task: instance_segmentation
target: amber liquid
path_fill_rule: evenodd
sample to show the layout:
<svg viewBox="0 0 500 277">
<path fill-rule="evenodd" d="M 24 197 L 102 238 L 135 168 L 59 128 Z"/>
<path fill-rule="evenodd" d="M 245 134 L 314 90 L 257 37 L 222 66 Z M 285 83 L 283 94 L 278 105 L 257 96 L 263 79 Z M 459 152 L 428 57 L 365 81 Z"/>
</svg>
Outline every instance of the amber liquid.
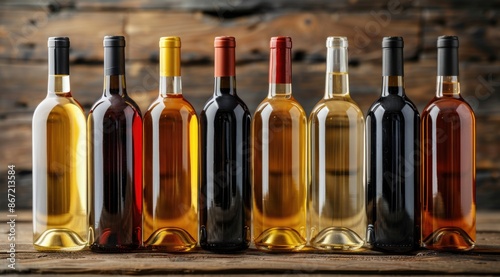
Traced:
<svg viewBox="0 0 500 277">
<path fill-rule="evenodd" d="M 475 220 L 476 209 L 475 194 L 475 117 L 471 108 L 459 94 L 445 95 L 441 97 L 435 97 L 424 110 L 422 114 L 422 140 L 423 144 L 422 155 L 423 168 L 422 215 L 422 238 L 424 247 L 437 250 L 463 251 L 473 249 L 476 237 Z M 453 86 L 453 84 L 445 83 L 444 86 Z"/>
<path fill-rule="evenodd" d="M 197 242 L 198 222 L 197 213 L 198 203 L 198 120 L 194 108 L 179 94 L 168 94 L 167 98 L 159 97 L 151 106 L 144 116 L 144 217 L 143 223 L 145 246 L 151 249 L 167 251 L 188 251 L 195 247 Z"/>
<path fill-rule="evenodd" d="M 293 251 L 300 250 L 306 243 L 307 152 L 306 143 L 307 121 L 305 112 L 298 102 L 290 95 L 283 95 L 265 99 L 259 106 L 252 121 L 253 191 L 253 233 L 255 246 L 259 249 L 269 251 Z"/>
<path fill-rule="evenodd" d="M 346 95 L 322 100 L 317 104 L 310 116 L 311 158 L 311 179 L 309 211 L 311 246 L 319 249 L 332 250 L 354 250 L 360 248 L 363 244 L 366 231 L 366 223 L 364 177 L 364 123 L 363 114 L 350 97 Z"/>
<path fill-rule="evenodd" d="M 89 174 L 89 185 L 92 197 L 90 203 L 90 249 L 97 252 L 121 252 L 137 249 L 142 244 L 142 122 L 140 110 L 134 101 L 127 96 L 124 86 L 118 83 L 124 82 L 124 77 L 120 75 L 107 76 L 107 82 L 111 82 L 110 88 L 106 91 L 104 96 L 91 109 L 88 120 Z"/>
<path fill-rule="evenodd" d="M 35 250 L 44 251 L 69 251 L 82 249 L 86 246 L 88 229 L 86 158 L 86 125 L 84 113 L 79 103 L 73 99 L 70 92 L 60 92 L 47 96 L 36 109 L 33 118 L 33 233 L 33 242 Z"/>
</svg>

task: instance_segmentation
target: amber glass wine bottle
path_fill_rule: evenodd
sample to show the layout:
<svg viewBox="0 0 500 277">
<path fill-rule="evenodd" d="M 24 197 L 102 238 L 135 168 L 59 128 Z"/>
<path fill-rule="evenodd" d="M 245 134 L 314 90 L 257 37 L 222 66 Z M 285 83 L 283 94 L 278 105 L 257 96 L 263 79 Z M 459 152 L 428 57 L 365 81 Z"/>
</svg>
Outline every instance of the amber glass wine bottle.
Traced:
<svg viewBox="0 0 500 277">
<path fill-rule="evenodd" d="M 253 235 L 256 248 L 265 251 L 298 251 L 306 245 L 307 159 L 307 120 L 305 112 L 301 106 L 292 96 L 291 81 L 291 54 L 292 42 L 290 37 L 272 37 L 270 43 L 269 95 L 258 107 L 252 121 L 252 150 L 253 212 Z"/>
<path fill-rule="evenodd" d="M 48 42 L 48 92 L 46 98 L 39 104 L 34 113 L 32 122 L 33 140 L 32 144 L 33 156 L 33 242 L 35 250 L 44 251 L 65 251 L 80 250 L 86 246 L 88 230 L 87 189 L 86 131 L 85 116 L 81 106 L 72 96 L 70 88 L 69 63 L 69 51 L 70 43 L 68 37 L 49 37 Z"/>
<path fill-rule="evenodd" d="M 437 41 L 438 54 L 437 71 L 437 88 L 436 95 L 425 108 L 422 114 L 422 190 L 422 242 L 424 247 L 435 250 L 458 251 L 464 251 L 471 250 L 475 244 L 476 232 L 475 227 L 476 219 L 475 180 L 475 119 L 474 112 L 460 94 L 458 56 L 459 41 L 457 36 L 440 36 Z"/>
<path fill-rule="evenodd" d="M 125 38 L 121 36 L 105 36 L 104 41 L 104 82 L 103 95 L 93 106 L 88 117 L 89 179 L 89 185 L 91 193 L 90 204 L 90 235 L 89 242 L 91 250 L 98 252 L 122 252 L 137 249 L 142 243 L 142 121 L 139 106 L 126 94 L 125 71 Z"/>
<path fill-rule="evenodd" d="M 347 70 L 348 64 L 347 51 L 348 43 L 346 37 L 329 37 L 326 42 L 327 52 L 326 85 L 324 98 L 317 103 L 312 112 L 309 119 L 311 184 L 309 198 L 309 219 L 310 245 L 318 249 L 327 250 L 355 250 L 363 246 L 366 229 L 365 193 L 364 186 L 364 120 L 363 113 L 350 96 Z"/>
<path fill-rule="evenodd" d="M 198 122 L 195 110 L 189 102 L 183 98 L 181 85 L 180 58 L 181 41 L 179 37 L 162 37 L 159 43 L 160 51 L 159 56 L 160 74 L 159 97 L 153 102 L 144 116 L 144 171 L 144 218 L 143 222 L 144 244 L 149 249 L 172 252 L 181 251 L 188 251 L 194 248 L 197 242 L 198 224 Z"/>
<path fill-rule="evenodd" d="M 214 41 L 215 52 L 214 61 L 214 75 L 215 79 L 213 96 L 206 104 L 200 115 L 200 126 L 201 164 L 199 212 L 200 222 L 200 244 L 203 249 L 216 252 L 227 252 L 240 251 L 248 248 L 250 240 L 250 232 L 251 216 L 250 212 L 251 196 L 250 169 L 250 154 L 249 150 L 251 115 L 246 105 L 236 94 L 235 62 L 235 51 L 236 43 L 234 37 L 216 37 Z"/>
<path fill-rule="evenodd" d="M 420 131 L 420 117 L 416 107 L 405 94 L 403 78 L 403 39 L 399 37 L 385 37 L 382 42 L 383 54 L 383 79 L 381 96 L 369 109 L 366 120 L 367 145 L 367 212 L 368 218 L 367 241 L 370 246 L 378 250 L 389 252 L 408 252 L 419 246 L 420 234 L 420 213 L 419 209 L 420 195 L 419 171 Z"/>
</svg>

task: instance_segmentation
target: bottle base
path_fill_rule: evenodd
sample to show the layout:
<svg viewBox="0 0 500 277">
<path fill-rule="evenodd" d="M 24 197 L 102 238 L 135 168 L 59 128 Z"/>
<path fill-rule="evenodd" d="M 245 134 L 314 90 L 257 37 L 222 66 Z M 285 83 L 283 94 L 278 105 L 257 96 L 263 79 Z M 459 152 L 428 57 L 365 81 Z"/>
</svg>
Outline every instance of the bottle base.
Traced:
<svg viewBox="0 0 500 277">
<path fill-rule="evenodd" d="M 360 248 L 364 245 L 363 239 L 356 233 L 349 228 L 341 227 L 330 227 L 324 229 L 313 238 L 311 239 L 310 243 L 315 249 L 324 250 L 354 251 Z"/>
<path fill-rule="evenodd" d="M 257 237 L 254 241 L 256 248 L 260 250 L 272 252 L 292 252 L 301 250 L 305 246 L 306 240 L 295 230 L 290 228 L 277 227 L 266 230 Z"/>
<path fill-rule="evenodd" d="M 197 242 L 189 233 L 184 230 L 180 228 L 160 228 L 153 233 L 144 243 L 144 245 L 147 249 L 168 252 L 184 252 L 192 250 L 196 246 Z"/>
<path fill-rule="evenodd" d="M 87 241 L 81 238 L 78 234 L 71 230 L 67 229 L 49 229 L 41 234 L 38 238 L 33 244 L 35 250 L 40 251 L 77 251 L 82 249 L 86 247 Z"/>
<path fill-rule="evenodd" d="M 245 250 L 249 248 L 249 243 L 247 242 L 245 243 L 200 243 L 200 245 L 202 249 L 216 253 L 233 253 L 240 252 Z"/>
<path fill-rule="evenodd" d="M 467 251 L 471 250 L 475 247 L 475 243 L 473 239 L 463 230 L 459 228 L 453 227 L 445 227 L 437 230 L 426 238 L 423 242 L 423 246 L 428 249 L 440 251 L 448 251 L 452 252 L 457 251 Z"/>
<path fill-rule="evenodd" d="M 140 238 L 140 229 L 133 233 L 138 235 L 131 238 L 123 238 L 122 234 L 115 232 L 110 229 L 106 229 L 99 233 L 100 234 L 90 245 L 90 250 L 94 252 L 105 253 L 120 253 L 133 252 L 140 249 L 142 241 Z M 90 233 L 94 236 L 94 232 Z"/>
</svg>

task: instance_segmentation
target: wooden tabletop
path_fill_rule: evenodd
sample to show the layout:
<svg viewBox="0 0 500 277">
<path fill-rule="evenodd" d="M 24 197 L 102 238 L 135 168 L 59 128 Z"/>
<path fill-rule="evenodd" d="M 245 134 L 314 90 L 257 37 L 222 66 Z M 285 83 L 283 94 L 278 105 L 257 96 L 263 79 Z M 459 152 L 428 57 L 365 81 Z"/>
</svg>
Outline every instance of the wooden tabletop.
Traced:
<svg viewBox="0 0 500 277">
<path fill-rule="evenodd" d="M 265 273 L 280 274 L 325 274 L 384 275 L 388 274 L 407 275 L 435 275 L 439 274 L 466 275 L 500 275 L 500 212 L 480 212 L 477 216 L 477 246 L 474 251 L 467 253 L 441 253 L 423 249 L 407 255 L 388 255 L 369 250 L 360 251 L 355 253 L 320 253 L 307 249 L 302 253 L 282 254 L 261 253 L 253 248 L 239 254 L 215 254 L 199 249 L 189 253 L 175 254 L 142 251 L 123 254 L 99 254 L 86 250 L 68 253 L 44 253 L 35 251 L 32 245 L 31 211 L 17 212 L 15 230 L 15 270 L 8 267 L 10 254 L 8 237 L 10 232 L 9 224 L 4 223 L 0 225 L 0 255 L 1 263 L 0 274 L 16 273 L 27 274 L 99 274 L 146 275 L 171 274 L 261 274 Z M 4 211 L 3 216 L 6 223 L 10 219 Z"/>
</svg>

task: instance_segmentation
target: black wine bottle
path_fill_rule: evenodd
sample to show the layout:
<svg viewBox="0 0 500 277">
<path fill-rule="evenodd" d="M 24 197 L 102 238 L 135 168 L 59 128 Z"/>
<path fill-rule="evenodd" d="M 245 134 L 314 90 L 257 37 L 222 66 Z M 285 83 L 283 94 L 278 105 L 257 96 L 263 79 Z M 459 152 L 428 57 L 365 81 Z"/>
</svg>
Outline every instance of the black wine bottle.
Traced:
<svg viewBox="0 0 500 277">
<path fill-rule="evenodd" d="M 420 117 L 416 107 L 405 94 L 403 62 L 403 39 L 399 37 L 385 37 L 382 42 L 383 54 L 383 82 L 381 96 L 371 107 L 368 112 L 366 122 L 367 144 L 367 214 L 368 218 L 367 243 L 375 249 L 390 252 L 407 252 L 416 248 L 419 244 L 420 235 L 419 196 L 419 183 Z"/>
<path fill-rule="evenodd" d="M 251 218 L 250 214 L 251 196 L 250 169 L 250 154 L 249 149 L 251 116 L 246 104 L 236 95 L 235 67 L 234 62 L 235 41 L 233 37 L 217 37 L 214 42 L 215 50 L 215 83 L 213 96 L 206 104 L 200 115 L 200 146 L 201 158 L 200 193 L 199 209 L 200 217 L 200 245 L 204 249 L 216 252 L 228 252 L 244 250 L 248 247 L 250 239 L 250 230 Z"/>
</svg>

